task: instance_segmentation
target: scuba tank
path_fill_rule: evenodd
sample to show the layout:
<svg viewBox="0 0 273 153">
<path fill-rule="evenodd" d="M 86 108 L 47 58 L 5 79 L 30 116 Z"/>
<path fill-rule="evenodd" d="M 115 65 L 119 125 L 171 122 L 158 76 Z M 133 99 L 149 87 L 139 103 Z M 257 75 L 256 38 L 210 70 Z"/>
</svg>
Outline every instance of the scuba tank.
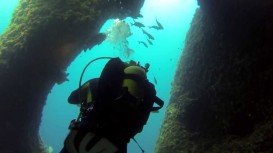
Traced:
<svg viewBox="0 0 273 153">
<path fill-rule="evenodd" d="M 145 69 L 142 68 L 138 66 L 130 66 L 126 68 L 125 67 L 124 72 L 125 76 L 130 76 L 135 77 L 135 79 L 128 77 L 124 78 L 122 85 L 123 88 L 127 88 L 129 93 L 133 96 L 137 98 L 144 98 L 144 95 L 143 90 L 139 83 L 138 84 L 137 79 L 141 79 L 145 80 L 146 78 L 146 73 Z"/>
</svg>

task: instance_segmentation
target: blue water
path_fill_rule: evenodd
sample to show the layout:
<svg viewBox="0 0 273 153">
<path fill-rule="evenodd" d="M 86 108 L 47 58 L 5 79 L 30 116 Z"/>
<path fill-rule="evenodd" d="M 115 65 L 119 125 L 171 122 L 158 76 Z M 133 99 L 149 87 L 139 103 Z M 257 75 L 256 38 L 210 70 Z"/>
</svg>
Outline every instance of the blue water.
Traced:
<svg viewBox="0 0 273 153">
<path fill-rule="evenodd" d="M 12 17 L 12 15 L 17 6 L 19 2 L 19 0 L 0 0 L 0 36 L 8 26 L 10 21 Z"/>
<path fill-rule="evenodd" d="M 155 37 L 153 43 L 154 45 L 147 48 L 140 44 L 138 44 L 138 41 L 147 41 L 146 37 L 138 27 L 131 26 L 131 28 L 133 35 L 129 37 L 129 47 L 135 51 L 127 60 L 133 59 L 143 64 L 150 63 L 151 66 L 148 75 L 149 80 L 154 83 L 154 76 L 157 81 L 156 87 L 157 95 L 165 101 L 165 107 L 158 113 L 152 113 L 147 123 L 142 132 L 135 137 L 146 153 L 153 153 L 157 139 L 159 135 L 160 127 L 163 121 L 167 104 L 170 97 L 171 85 L 184 42 L 186 34 L 189 28 L 194 13 L 197 7 L 197 2 L 194 0 L 146 0 L 146 1 L 140 13 L 145 17 L 137 20 L 148 26 L 155 25 L 156 23 L 155 19 L 157 19 L 164 25 L 164 30 L 159 31 L 147 28 L 145 29 Z M 103 56 L 119 57 L 123 57 L 122 53 L 114 49 L 112 44 L 104 42 L 100 45 L 94 47 L 86 52 L 82 52 L 71 64 L 66 71 L 69 74 L 68 79 L 70 80 L 60 85 L 55 85 L 48 96 L 46 105 L 44 108 L 40 130 L 41 137 L 47 146 L 52 146 L 56 153 L 63 147 L 63 142 L 68 132 L 67 128 L 71 119 L 73 119 L 77 117 L 79 110 L 78 106 L 69 105 L 67 102 L 67 98 L 71 92 L 78 87 L 80 74 L 87 63 L 92 59 Z M 18 0 L 0 0 L 0 33 L 1 35 L 8 26 L 13 12 L 18 3 Z M 98 61 L 90 66 L 84 75 L 83 82 L 95 77 L 98 77 L 104 65 L 108 61 Z M 128 145 L 128 153 L 140 153 L 141 151 L 133 141 Z M 109 28 L 113 21 L 114 20 L 110 20 L 102 27 L 101 32 L 105 32 Z M 132 19 L 128 17 L 125 21 L 132 24 Z"/>
</svg>

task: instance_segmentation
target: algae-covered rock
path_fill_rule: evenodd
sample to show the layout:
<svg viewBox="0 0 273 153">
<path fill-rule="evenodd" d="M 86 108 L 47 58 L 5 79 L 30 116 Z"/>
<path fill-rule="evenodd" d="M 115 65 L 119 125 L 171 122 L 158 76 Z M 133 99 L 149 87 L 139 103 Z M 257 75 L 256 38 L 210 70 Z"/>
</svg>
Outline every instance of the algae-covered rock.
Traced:
<svg viewBox="0 0 273 153">
<path fill-rule="evenodd" d="M 63 82 L 66 78 L 64 71 L 69 64 L 81 50 L 87 49 L 104 40 L 105 36 L 99 33 L 99 29 L 108 18 L 123 18 L 127 16 L 137 16 L 144 0 L 21 0 L 19 5 L 14 14 L 10 25 L 0 39 L 0 128 L 0 153 L 27 153 L 42 152 L 41 142 L 38 134 L 42 111 L 47 95 L 54 84 Z"/>
<path fill-rule="evenodd" d="M 169 152 L 176 153 L 223 153 L 238 152 L 242 153 L 261 152 L 267 152 L 269 153 L 273 151 L 273 80 L 273 51 L 272 47 L 273 33 L 273 3 L 269 1 L 258 2 L 256 1 L 235 1 L 199 0 L 200 7 L 195 14 L 176 73 L 175 80 L 173 84 L 173 91 L 165 118 L 157 144 L 156 153 L 163 153 Z"/>
</svg>

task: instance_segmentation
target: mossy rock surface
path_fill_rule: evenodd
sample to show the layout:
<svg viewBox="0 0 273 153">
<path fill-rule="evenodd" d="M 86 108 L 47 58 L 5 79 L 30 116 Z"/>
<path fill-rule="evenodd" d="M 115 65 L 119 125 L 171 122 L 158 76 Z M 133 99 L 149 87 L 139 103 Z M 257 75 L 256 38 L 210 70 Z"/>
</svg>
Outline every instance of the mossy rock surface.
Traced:
<svg viewBox="0 0 273 153">
<path fill-rule="evenodd" d="M 213 1 L 199 0 L 200 8 L 197 10 L 190 29 L 188 33 L 186 43 L 177 69 L 171 97 L 166 115 L 157 144 L 156 153 L 163 153 L 169 152 L 176 153 L 202 153 L 243 152 L 247 153 L 254 152 L 272 152 L 273 148 L 273 129 L 272 125 L 273 119 L 273 58 L 273 51 L 272 47 L 273 33 L 273 3 L 268 1 L 267 2 L 257 3 L 253 1 Z"/>
<path fill-rule="evenodd" d="M 20 3 L 13 16 L 11 23 L 6 31 L 0 38 L 0 122 L 1 129 L 0 134 L 0 153 L 39 153 L 43 151 L 42 143 L 39 137 L 39 126 L 41 121 L 42 111 L 44 105 L 48 94 L 55 83 L 61 83 L 66 80 L 65 70 L 74 58 L 83 50 L 90 48 L 104 40 L 105 36 L 99 33 L 99 29 L 106 20 L 112 18 L 123 18 L 127 16 L 137 16 L 144 2 L 144 0 L 68 0 L 20 0 Z"/>
</svg>

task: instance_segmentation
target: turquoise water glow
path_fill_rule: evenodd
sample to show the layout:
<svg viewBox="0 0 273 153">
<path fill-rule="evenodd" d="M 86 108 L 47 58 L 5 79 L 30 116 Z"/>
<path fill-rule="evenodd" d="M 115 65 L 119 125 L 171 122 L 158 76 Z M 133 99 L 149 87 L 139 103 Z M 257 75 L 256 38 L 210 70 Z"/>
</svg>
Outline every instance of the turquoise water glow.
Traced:
<svg viewBox="0 0 273 153">
<path fill-rule="evenodd" d="M 19 2 L 18 0 L 0 0 L 0 36 L 8 26 L 9 23 L 12 17 L 12 15 L 15 9 Z"/>
<path fill-rule="evenodd" d="M 157 95 L 165 101 L 165 106 L 159 113 L 151 114 L 147 124 L 142 132 L 135 137 L 146 153 L 153 153 L 163 119 L 165 111 L 170 95 L 171 85 L 184 42 L 186 34 L 189 28 L 194 12 L 198 6 L 195 0 L 146 0 L 146 1 L 140 13 L 145 17 L 137 20 L 147 26 L 156 25 L 156 19 L 163 24 L 164 30 L 157 31 L 153 29 L 145 28 L 145 30 L 152 34 L 155 38 L 153 45 L 146 48 L 137 42 L 140 41 L 147 41 L 146 37 L 139 28 L 131 25 L 131 28 L 133 35 L 129 37 L 129 47 L 135 51 L 130 58 L 126 59 L 127 60 L 133 59 L 143 64 L 150 63 L 151 66 L 148 75 L 149 80 L 154 83 L 154 76 L 157 81 L 156 89 L 157 91 Z M 113 49 L 113 45 L 106 42 L 104 42 L 100 45 L 94 47 L 86 52 L 82 52 L 67 69 L 66 72 L 70 74 L 68 77 L 69 81 L 62 83 L 64 84 L 54 86 L 47 98 L 47 103 L 44 109 L 40 131 L 40 133 L 46 145 L 53 147 L 54 153 L 59 151 L 63 146 L 63 142 L 68 132 L 68 126 L 71 120 L 77 117 L 79 110 L 78 106 L 69 105 L 67 102 L 67 98 L 72 91 L 77 88 L 80 76 L 80 74 L 87 63 L 92 59 L 103 56 L 110 56 L 114 57 L 123 55 L 119 52 Z M 12 13 L 18 2 L 18 0 L 0 0 L 0 35 L 6 29 L 11 18 Z M 83 82 L 95 77 L 98 77 L 104 65 L 108 61 L 98 61 L 90 66 L 84 75 Z M 128 145 L 128 153 L 140 153 L 141 151 L 133 141 Z M 103 32 L 112 24 L 113 20 L 109 20 L 100 31 Z M 127 18 L 125 22 L 133 23 L 131 18 Z"/>
</svg>

